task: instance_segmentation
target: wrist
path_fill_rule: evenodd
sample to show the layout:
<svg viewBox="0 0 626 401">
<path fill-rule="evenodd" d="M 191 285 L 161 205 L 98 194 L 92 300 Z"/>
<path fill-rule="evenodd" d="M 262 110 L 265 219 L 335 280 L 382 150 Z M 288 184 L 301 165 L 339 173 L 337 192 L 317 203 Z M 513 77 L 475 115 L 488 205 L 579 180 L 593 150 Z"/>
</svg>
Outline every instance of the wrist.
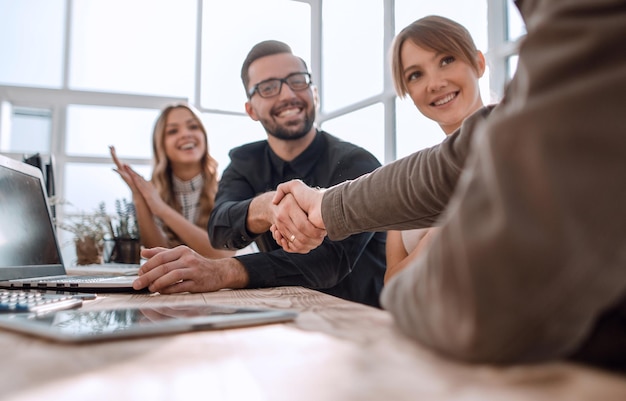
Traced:
<svg viewBox="0 0 626 401">
<path fill-rule="evenodd" d="M 227 260 L 229 261 L 228 265 L 226 281 L 228 285 L 227 284 L 227 288 L 238 289 L 242 288 L 246 288 L 249 282 L 249 276 L 247 271 L 242 263 L 238 259 L 234 258 L 228 258 Z"/>
<path fill-rule="evenodd" d="M 273 205 L 272 200 L 275 192 L 267 192 L 256 197 L 252 200 L 248 208 L 248 212 L 246 220 L 246 224 L 248 231 L 258 234 L 268 231 L 273 223 L 273 218 L 272 209 Z"/>
<path fill-rule="evenodd" d="M 315 193 L 316 198 L 314 202 L 314 206 L 311 211 L 310 217 L 310 221 L 317 227 L 321 229 L 326 229 L 323 218 L 322 209 L 324 194 L 326 189 L 318 189 L 316 195 Z"/>
</svg>

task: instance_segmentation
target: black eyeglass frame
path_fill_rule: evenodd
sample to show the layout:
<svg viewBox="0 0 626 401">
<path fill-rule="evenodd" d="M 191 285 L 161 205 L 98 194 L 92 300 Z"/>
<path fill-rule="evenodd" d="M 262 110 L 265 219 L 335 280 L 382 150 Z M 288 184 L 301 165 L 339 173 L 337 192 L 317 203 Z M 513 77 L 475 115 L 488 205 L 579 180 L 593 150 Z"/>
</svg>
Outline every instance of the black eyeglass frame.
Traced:
<svg viewBox="0 0 626 401">
<path fill-rule="evenodd" d="M 276 96 L 281 92 L 283 84 L 286 84 L 291 90 L 296 91 L 301 91 L 309 88 L 312 83 L 311 76 L 310 72 L 294 72 L 281 79 L 279 78 L 273 78 L 262 81 L 258 83 L 250 90 L 248 94 L 248 98 L 252 98 L 255 93 L 258 93 L 260 97 L 265 98 L 270 98 Z M 259 90 L 259 86 L 273 81 L 278 82 L 278 91 L 274 94 L 267 96 L 262 95 Z M 293 77 L 299 75 L 305 76 L 306 86 L 301 88 L 295 88 L 290 84 L 288 80 Z"/>
</svg>

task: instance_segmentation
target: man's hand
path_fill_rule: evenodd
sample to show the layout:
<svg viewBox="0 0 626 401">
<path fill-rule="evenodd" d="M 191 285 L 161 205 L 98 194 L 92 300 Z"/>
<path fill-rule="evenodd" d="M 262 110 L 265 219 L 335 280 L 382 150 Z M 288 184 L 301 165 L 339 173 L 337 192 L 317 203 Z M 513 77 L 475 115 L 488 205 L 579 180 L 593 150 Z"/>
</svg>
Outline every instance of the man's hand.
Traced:
<svg viewBox="0 0 626 401">
<path fill-rule="evenodd" d="M 200 255 L 186 246 L 179 246 L 173 249 L 155 248 L 142 250 L 142 256 L 149 259 L 139 268 L 139 278 L 134 281 L 133 288 L 139 290 L 147 287 L 150 291 L 165 294 L 185 292 L 209 292 L 227 288 L 244 288 L 247 284 L 249 279 L 246 271 L 242 264 L 234 258 L 214 259 L 208 259 Z"/>
<path fill-rule="evenodd" d="M 325 227 L 321 215 L 321 206 L 323 191 L 306 186 L 301 180 L 294 180 L 279 185 L 272 201 L 277 207 L 274 222 L 271 228 L 274 239 L 285 251 L 299 253 L 307 253 L 321 244 L 326 234 Z"/>
</svg>

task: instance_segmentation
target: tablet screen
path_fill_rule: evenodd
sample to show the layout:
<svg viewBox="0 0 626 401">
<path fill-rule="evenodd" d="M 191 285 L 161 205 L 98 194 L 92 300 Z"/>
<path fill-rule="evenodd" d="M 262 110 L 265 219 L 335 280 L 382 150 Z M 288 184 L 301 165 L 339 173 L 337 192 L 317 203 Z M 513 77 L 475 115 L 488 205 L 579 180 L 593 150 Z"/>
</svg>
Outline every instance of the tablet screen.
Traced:
<svg viewBox="0 0 626 401">
<path fill-rule="evenodd" d="M 9 316 L 0 316 L 0 327 L 42 336 L 61 341 L 84 341 L 160 334 L 198 330 L 229 328 L 293 320 L 297 314 L 291 311 L 218 305 L 203 305 L 184 305 L 94 310 L 67 310 L 41 315 L 18 314 Z"/>
</svg>

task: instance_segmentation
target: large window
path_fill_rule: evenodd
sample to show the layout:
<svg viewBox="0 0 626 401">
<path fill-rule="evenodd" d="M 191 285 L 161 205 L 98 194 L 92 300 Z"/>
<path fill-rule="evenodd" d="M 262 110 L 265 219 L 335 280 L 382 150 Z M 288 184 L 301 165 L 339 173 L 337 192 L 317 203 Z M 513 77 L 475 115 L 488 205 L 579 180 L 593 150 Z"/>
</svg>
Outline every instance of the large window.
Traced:
<svg viewBox="0 0 626 401">
<path fill-rule="evenodd" d="M 22 1 L 8 0 L 0 0 L 0 56 L 2 60 L 0 64 L 0 84 L 52 87 L 58 88 L 62 87 L 63 73 L 64 44 L 66 0 L 26 0 Z"/>
<path fill-rule="evenodd" d="M 6 112 L 12 114 L 11 124 L 10 128 L 15 132 L 19 132 L 20 135 L 3 136 L 0 148 L 4 151 L 19 152 L 27 154 L 32 153 L 50 153 L 50 148 L 52 117 L 52 113 L 50 109 L 43 108 L 23 107 L 17 107 L 11 108 L 10 103 L 5 103 L 6 108 Z"/>
<path fill-rule="evenodd" d="M 243 113 L 246 96 L 240 77 L 241 65 L 251 47 L 260 41 L 270 39 L 279 40 L 289 44 L 293 51 L 311 65 L 311 7 L 308 3 L 289 0 L 230 0 L 226 1 L 207 1 L 203 2 L 202 27 L 202 48 L 201 81 L 199 85 L 202 108 Z"/>
<path fill-rule="evenodd" d="M 36 153 L 55 161 L 57 194 L 72 204 L 72 209 L 60 212 L 91 211 L 103 200 L 111 211 L 115 199 L 131 197 L 126 186 L 112 169 L 107 146 L 115 145 L 119 155 L 146 176 L 150 177 L 152 128 L 160 109 L 167 103 L 186 100 L 201 110 L 209 134 L 210 150 L 219 163 L 220 173 L 229 164 L 228 151 L 235 146 L 267 137 L 260 124 L 251 120 L 244 112 L 245 95 L 240 79 L 241 64 L 251 46 L 265 38 L 286 41 L 308 64 L 321 99 L 318 121 L 320 127 L 341 138 L 365 147 L 384 163 L 439 142 L 444 138 L 439 127 L 419 114 L 410 100 L 396 99 L 389 74 L 388 57 L 392 36 L 413 20 L 429 14 L 440 14 L 455 19 L 469 29 L 479 48 L 487 55 L 489 68 L 480 86 L 485 103 L 497 101 L 516 66 L 516 42 L 524 33 L 524 27 L 511 0 L 443 0 L 428 2 L 409 0 L 131 0 L 0 0 L 0 152 L 18 159 Z"/>
<path fill-rule="evenodd" d="M 73 0 L 72 4 L 69 48 L 68 85 L 70 89 L 186 97 L 193 93 L 194 79 L 197 1 L 193 0 L 163 1 L 145 0 L 96 0 Z"/>
</svg>

